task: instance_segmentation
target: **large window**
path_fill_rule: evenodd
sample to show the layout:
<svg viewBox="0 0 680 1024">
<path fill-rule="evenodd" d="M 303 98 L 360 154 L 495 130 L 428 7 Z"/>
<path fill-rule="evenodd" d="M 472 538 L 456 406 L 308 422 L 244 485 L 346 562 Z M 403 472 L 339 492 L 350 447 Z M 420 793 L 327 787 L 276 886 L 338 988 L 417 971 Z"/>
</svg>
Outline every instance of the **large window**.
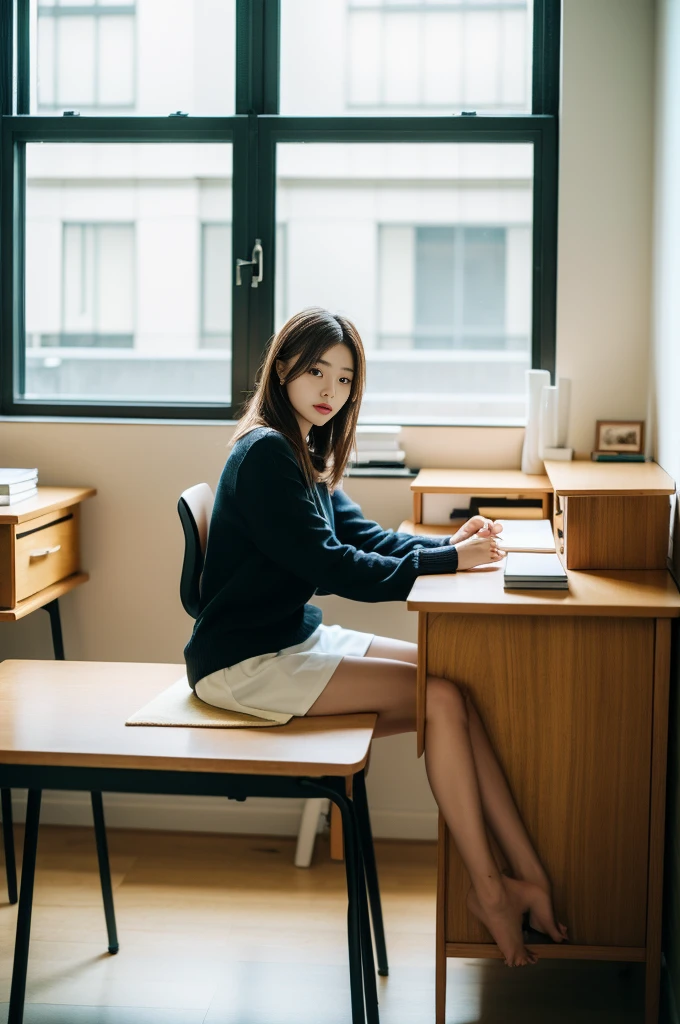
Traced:
<svg viewBox="0 0 680 1024">
<path fill-rule="evenodd" d="M 2 117 L 0 413 L 235 418 L 251 388 L 269 338 L 288 316 L 307 305 L 324 305 L 353 319 L 364 341 L 369 372 L 361 416 L 366 422 L 522 424 L 524 417 L 524 370 L 531 366 L 554 369 L 559 0 L 162 0 L 17 0 L 0 6 L 0 39 L 14 40 L 13 60 L 0 63 Z"/>
</svg>

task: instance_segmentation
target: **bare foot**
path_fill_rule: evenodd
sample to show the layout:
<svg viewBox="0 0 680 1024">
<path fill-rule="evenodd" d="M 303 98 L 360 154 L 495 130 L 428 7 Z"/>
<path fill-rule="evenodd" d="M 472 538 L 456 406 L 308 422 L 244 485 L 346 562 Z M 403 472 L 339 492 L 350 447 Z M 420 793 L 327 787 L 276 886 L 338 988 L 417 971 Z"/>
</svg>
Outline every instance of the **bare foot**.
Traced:
<svg viewBox="0 0 680 1024">
<path fill-rule="evenodd" d="M 522 887 L 530 884 L 502 877 L 503 888 L 497 900 L 481 902 L 474 888 L 469 890 L 466 900 L 468 908 L 485 926 L 492 935 L 503 955 L 505 964 L 510 967 L 535 964 L 538 957 L 524 946 L 522 934 L 522 914 L 528 907 L 527 894 Z"/>
<path fill-rule="evenodd" d="M 546 891 L 537 888 L 536 893 L 530 904 L 529 924 L 531 929 L 549 935 L 557 944 L 569 939 L 566 926 L 556 921 L 550 896 Z"/>
<path fill-rule="evenodd" d="M 529 925 L 531 929 L 548 935 L 556 942 L 568 941 L 568 931 L 567 926 L 556 920 L 552 903 L 552 892 L 550 882 L 547 875 L 543 873 L 532 878 L 524 877 L 522 881 L 532 885 L 534 889 L 540 890 L 530 895 L 529 913 Z"/>
</svg>

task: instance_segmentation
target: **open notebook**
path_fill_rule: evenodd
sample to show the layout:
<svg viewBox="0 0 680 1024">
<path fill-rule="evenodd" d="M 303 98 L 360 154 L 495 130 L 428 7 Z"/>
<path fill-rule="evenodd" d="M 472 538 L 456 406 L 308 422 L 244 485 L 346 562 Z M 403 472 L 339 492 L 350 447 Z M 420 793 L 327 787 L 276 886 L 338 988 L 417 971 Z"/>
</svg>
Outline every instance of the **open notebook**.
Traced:
<svg viewBox="0 0 680 1024">
<path fill-rule="evenodd" d="M 551 521 L 547 519 L 539 520 L 505 520 L 499 519 L 495 521 L 503 526 L 503 531 L 498 537 L 499 546 L 504 550 L 510 552 L 521 552 L 548 553 L 555 552 L 556 548 Z"/>
</svg>

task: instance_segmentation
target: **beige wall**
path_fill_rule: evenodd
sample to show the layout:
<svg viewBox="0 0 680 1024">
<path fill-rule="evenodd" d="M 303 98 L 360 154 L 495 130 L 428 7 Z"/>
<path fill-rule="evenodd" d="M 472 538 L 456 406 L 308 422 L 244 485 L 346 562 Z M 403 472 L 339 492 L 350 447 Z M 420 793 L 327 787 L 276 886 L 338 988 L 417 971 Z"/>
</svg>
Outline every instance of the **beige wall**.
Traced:
<svg viewBox="0 0 680 1024">
<path fill-rule="evenodd" d="M 647 389 L 650 225 L 653 14 L 651 0 L 565 0 L 563 111 L 561 137 L 558 352 L 558 371 L 575 381 L 570 443 L 582 451 L 591 450 L 595 419 L 611 416 L 644 418 Z M 182 542 L 175 501 L 183 488 L 204 479 L 214 486 L 227 453 L 229 426 L 208 424 L 104 423 L 0 421 L 2 463 L 39 466 L 42 483 L 94 485 L 99 495 L 83 509 L 83 565 L 91 572 L 91 583 L 62 599 L 66 653 L 70 659 L 179 662 L 192 624 L 181 608 L 177 591 Z M 373 755 L 369 784 L 374 830 L 380 836 L 435 837 L 436 816 L 421 762 L 415 760 L 412 736 L 380 741 Z M 213 801 L 110 796 L 106 802 L 110 824 L 295 832 L 300 808 L 295 803 L 252 801 L 240 806 Z M 518 466 L 523 430 L 486 428 L 406 428 L 405 443 L 410 465 Z M 415 617 L 398 604 L 361 605 L 333 597 L 321 599 L 327 621 L 415 641 Z M 392 528 L 409 515 L 411 504 L 406 480 L 352 480 L 346 488 L 363 506 L 365 514 Z M 51 657 L 47 615 L 38 613 L 20 623 L 0 626 L 0 657 Z M 46 799 L 46 820 L 87 821 L 87 808 L 76 795 L 56 794 Z"/>
<path fill-rule="evenodd" d="M 645 419 L 648 371 L 652 175 L 654 0 L 563 0 L 563 75 L 560 144 L 557 354 L 558 375 L 573 379 L 570 445 L 585 453 L 593 449 L 596 419 Z"/>
</svg>

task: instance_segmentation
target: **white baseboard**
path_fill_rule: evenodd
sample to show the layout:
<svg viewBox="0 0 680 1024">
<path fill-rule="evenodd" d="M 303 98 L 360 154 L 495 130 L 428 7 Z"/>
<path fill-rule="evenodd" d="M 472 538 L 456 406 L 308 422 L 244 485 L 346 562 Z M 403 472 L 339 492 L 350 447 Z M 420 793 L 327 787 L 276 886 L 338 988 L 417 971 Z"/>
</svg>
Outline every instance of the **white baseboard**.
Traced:
<svg viewBox="0 0 680 1024">
<path fill-rule="evenodd" d="M 302 810 L 302 801 L 293 799 L 250 798 L 243 803 L 213 797 L 160 796 L 104 793 L 106 824 L 112 828 L 119 828 L 290 836 L 297 836 Z M 372 834 L 377 838 L 420 840 L 437 840 L 437 814 L 429 812 L 371 809 Z M 88 794 L 63 791 L 44 791 L 40 819 L 44 824 L 81 825 L 92 825 L 92 813 Z M 26 791 L 13 790 L 14 819 L 18 822 L 25 821 Z"/>
</svg>

